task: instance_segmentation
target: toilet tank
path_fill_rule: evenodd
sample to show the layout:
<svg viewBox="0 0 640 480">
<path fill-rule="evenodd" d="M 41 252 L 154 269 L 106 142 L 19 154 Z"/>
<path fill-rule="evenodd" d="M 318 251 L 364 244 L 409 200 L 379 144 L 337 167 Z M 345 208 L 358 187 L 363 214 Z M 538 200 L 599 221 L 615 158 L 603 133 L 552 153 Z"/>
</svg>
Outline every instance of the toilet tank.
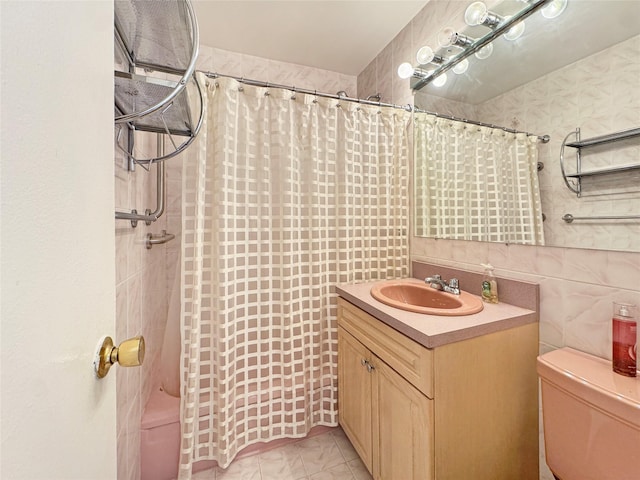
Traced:
<svg viewBox="0 0 640 480">
<path fill-rule="evenodd" d="M 537 370 L 541 380 L 542 402 L 546 460 L 552 472 L 561 480 L 640 480 L 640 377 L 632 378 L 619 375 L 612 371 L 611 362 L 570 348 L 561 348 L 538 357 Z"/>
</svg>

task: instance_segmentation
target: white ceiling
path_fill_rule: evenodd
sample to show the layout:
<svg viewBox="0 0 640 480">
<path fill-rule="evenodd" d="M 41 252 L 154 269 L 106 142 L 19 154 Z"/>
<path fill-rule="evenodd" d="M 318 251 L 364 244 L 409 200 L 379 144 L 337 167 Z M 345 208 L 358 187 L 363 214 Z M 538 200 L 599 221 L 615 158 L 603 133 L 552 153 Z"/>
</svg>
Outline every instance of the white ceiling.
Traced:
<svg viewBox="0 0 640 480">
<path fill-rule="evenodd" d="M 286 1 L 266 0 L 259 1 L 239 0 L 193 0 L 200 31 L 200 44 L 235 52 L 324 69 L 350 75 L 358 75 L 409 22 L 429 0 L 354 0 L 350 1 L 316 0 L 290 0 Z"/>
</svg>

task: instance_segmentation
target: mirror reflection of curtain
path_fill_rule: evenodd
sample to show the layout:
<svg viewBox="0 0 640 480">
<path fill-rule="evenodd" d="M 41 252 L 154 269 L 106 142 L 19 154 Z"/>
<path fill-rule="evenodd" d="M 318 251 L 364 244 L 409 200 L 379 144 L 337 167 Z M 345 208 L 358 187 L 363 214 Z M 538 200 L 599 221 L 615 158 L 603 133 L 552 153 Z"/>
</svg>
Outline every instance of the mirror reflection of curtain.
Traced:
<svg viewBox="0 0 640 480">
<path fill-rule="evenodd" d="M 409 197 L 408 126 L 412 114 L 399 109 L 371 107 L 278 89 L 247 86 L 230 79 L 207 80 L 207 115 L 202 130 L 183 167 L 181 422 L 182 426 L 180 478 L 189 478 L 193 461 L 216 460 L 224 469 L 241 449 L 252 444 L 287 437 L 303 437 L 315 425 L 337 425 L 336 394 L 337 337 L 335 284 L 408 276 L 408 211 Z"/>
<path fill-rule="evenodd" d="M 430 114 L 415 112 L 414 116 L 415 162 L 415 235 L 425 237 L 539 245 L 544 245 L 541 204 L 537 172 L 537 137 L 522 133 L 514 134 L 495 128 L 483 127 L 437 117 Z"/>
</svg>

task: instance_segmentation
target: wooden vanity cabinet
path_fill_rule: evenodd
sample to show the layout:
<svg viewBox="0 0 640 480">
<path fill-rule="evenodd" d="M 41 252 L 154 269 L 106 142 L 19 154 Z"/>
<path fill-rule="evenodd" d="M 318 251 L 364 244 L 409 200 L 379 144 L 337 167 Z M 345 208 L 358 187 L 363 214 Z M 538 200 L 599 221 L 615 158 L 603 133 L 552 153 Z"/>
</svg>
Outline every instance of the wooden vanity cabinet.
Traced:
<svg viewBox="0 0 640 480">
<path fill-rule="evenodd" d="M 412 340 L 340 297 L 338 305 L 338 338 L 339 422 L 375 480 L 538 480 L 538 400 L 535 364 L 538 345 L 538 324 L 533 323 L 429 349 Z"/>
</svg>

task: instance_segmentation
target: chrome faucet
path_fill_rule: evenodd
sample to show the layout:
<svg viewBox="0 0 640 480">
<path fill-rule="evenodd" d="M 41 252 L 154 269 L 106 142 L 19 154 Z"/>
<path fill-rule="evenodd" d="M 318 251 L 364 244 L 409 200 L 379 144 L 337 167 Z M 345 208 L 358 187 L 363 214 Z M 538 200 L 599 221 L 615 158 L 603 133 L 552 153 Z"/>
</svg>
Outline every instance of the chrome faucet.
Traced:
<svg viewBox="0 0 640 480">
<path fill-rule="evenodd" d="M 444 291 L 453 294 L 458 295 L 460 294 L 459 283 L 458 279 L 452 278 L 448 283 L 440 277 L 442 276 L 436 274 L 436 275 L 425 278 L 425 282 L 429 284 L 431 288 Z"/>
</svg>

